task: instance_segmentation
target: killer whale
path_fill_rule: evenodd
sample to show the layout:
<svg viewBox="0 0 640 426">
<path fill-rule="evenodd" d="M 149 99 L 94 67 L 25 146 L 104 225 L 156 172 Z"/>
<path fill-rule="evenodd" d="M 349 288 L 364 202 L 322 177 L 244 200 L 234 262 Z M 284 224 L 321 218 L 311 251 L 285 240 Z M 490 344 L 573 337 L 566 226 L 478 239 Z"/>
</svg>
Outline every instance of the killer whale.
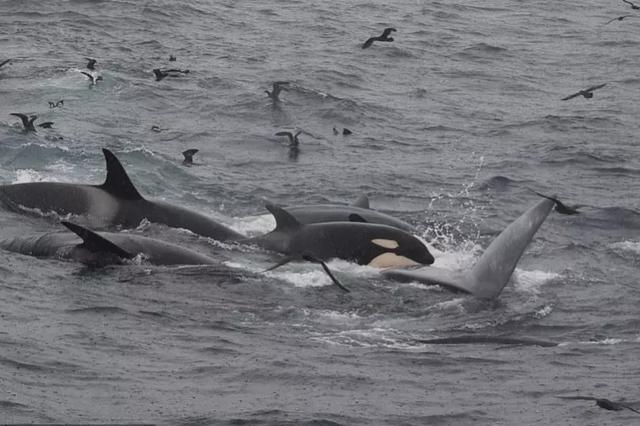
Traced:
<svg viewBox="0 0 640 426">
<path fill-rule="evenodd" d="M 545 198 L 525 212 L 500 233 L 490 244 L 470 271 L 459 272 L 433 267 L 424 267 L 413 270 L 389 269 L 382 272 L 384 277 L 403 282 L 418 282 L 430 285 L 438 285 L 451 290 L 470 294 L 481 299 L 494 299 L 500 294 L 508 282 L 518 262 L 529 243 L 556 203 L 551 199 Z"/>
<path fill-rule="evenodd" d="M 354 262 L 363 265 L 378 267 L 403 266 L 420 264 L 427 265 L 433 263 L 434 259 L 428 249 L 419 239 L 400 229 L 386 225 L 367 223 L 360 221 L 327 222 L 304 224 L 298 221 L 293 215 L 282 208 L 269 203 L 265 206 L 276 220 L 276 228 L 267 234 L 245 240 L 244 242 L 282 253 L 288 256 L 284 263 L 290 260 L 302 259 L 306 257 L 324 261 L 336 258 Z"/>
<path fill-rule="evenodd" d="M 132 259 L 141 253 L 149 263 L 156 265 L 206 265 L 219 264 L 219 262 L 210 257 L 180 246 L 162 241 L 129 233 L 95 232 L 85 227 L 66 221 L 61 221 L 71 232 L 55 232 L 29 237 L 20 237 L 8 240 L 0 241 L 0 248 L 10 251 L 37 257 L 52 257 L 76 261 L 93 266 L 121 263 L 123 259 Z"/>
<path fill-rule="evenodd" d="M 102 149 L 106 162 L 107 174 L 104 184 L 96 185 L 50 182 L 36 182 L 4 185 L 0 185 L 0 201 L 12 210 L 19 211 L 26 209 L 38 210 L 43 213 L 54 212 L 62 216 L 70 214 L 86 217 L 89 224 L 94 227 L 111 227 L 116 225 L 129 228 L 138 226 L 145 217 L 149 222 L 164 224 L 170 227 L 187 229 L 197 234 L 220 241 L 245 238 L 244 236 L 204 215 L 185 208 L 160 201 L 145 199 L 134 186 L 118 158 L 109 149 Z"/>
<path fill-rule="evenodd" d="M 302 224 L 307 224 L 323 222 L 351 222 L 350 215 L 356 215 L 362 218 L 368 223 L 392 226 L 408 232 L 414 232 L 414 227 L 408 223 L 384 213 L 370 209 L 368 198 L 364 195 L 358 198 L 356 202 L 350 205 L 325 204 L 321 204 L 284 207 L 285 210 L 291 214 Z"/>
</svg>

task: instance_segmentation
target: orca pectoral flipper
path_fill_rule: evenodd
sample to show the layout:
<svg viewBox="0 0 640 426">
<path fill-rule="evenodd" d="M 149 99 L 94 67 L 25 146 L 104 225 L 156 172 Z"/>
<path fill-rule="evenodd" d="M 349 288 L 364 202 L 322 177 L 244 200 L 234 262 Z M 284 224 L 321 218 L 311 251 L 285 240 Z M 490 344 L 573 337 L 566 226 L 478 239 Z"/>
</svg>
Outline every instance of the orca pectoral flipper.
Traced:
<svg viewBox="0 0 640 426">
<path fill-rule="evenodd" d="M 107 170 L 107 174 L 104 184 L 96 186 L 119 198 L 129 200 L 142 200 L 143 198 L 134 186 L 124 168 L 117 157 L 109 150 L 105 148 L 102 150 L 105 157 Z"/>
<path fill-rule="evenodd" d="M 468 293 L 482 299 L 493 299 L 499 295 L 508 282 L 519 260 L 535 234 L 548 215 L 555 204 L 552 200 L 544 199 L 524 213 L 500 233 L 487 248 L 472 269 L 466 272 L 459 272 L 430 267 L 426 267 L 415 270 L 405 270 L 393 269 L 382 272 L 384 276 L 405 281 L 416 281 L 433 285 L 441 285 L 448 288 Z"/>
<path fill-rule="evenodd" d="M 342 290 L 346 292 L 350 292 L 350 290 L 338 281 L 324 261 L 320 260 L 308 255 L 304 255 L 302 256 L 288 256 L 283 259 L 273 266 L 267 269 L 263 272 L 271 271 L 279 267 L 289 263 L 296 260 L 304 260 L 315 263 L 319 263 L 322 267 L 325 272 L 336 286 L 337 286 Z"/>
<path fill-rule="evenodd" d="M 67 221 L 61 221 L 61 224 L 80 237 L 83 241 L 83 246 L 88 250 L 92 252 L 105 252 L 112 253 L 122 258 L 130 259 L 134 257 L 133 255 L 95 232 L 89 229 Z"/>
</svg>

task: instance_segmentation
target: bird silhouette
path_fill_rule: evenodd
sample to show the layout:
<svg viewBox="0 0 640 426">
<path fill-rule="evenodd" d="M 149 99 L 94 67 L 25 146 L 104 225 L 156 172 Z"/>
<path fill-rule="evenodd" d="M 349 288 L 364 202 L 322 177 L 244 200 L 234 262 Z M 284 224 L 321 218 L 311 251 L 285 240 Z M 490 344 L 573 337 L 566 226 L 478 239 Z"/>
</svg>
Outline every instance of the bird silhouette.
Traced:
<svg viewBox="0 0 640 426">
<path fill-rule="evenodd" d="M 368 48 L 372 45 L 374 41 L 391 42 L 395 40 L 391 37 L 389 37 L 390 33 L 398 31 L 394 28 L 386 28 L 380 36 L 374 37 L 369 38 L 362 46 L 362 50 Z"/>
<path fill-rule="evenodd" d="M 638 17 L 635 15 L 624 15 L 612 19 L 606 22 L 604 25 L 606 25 L 612 22 L 617 21 L 621 21 L 625 19 L 625 18 L 632 17 Z"/>
<path fill-rule="evenodd" d="M 627 409 L 636 413 L 640 414 L 640 411 L 637 410 L 622 402 L 618 401 L 613 401 L 603 398 L 599 398 L 587 396 L 557 396 L 561 399 L 574 400 L 588 400 L 595 401 L 597 406 L 607 410 L 616 411 L 620 411 L 624 409 Z"/>
<path fill-rule="evenodd" d="M 598 85 L 582 90 L 579 91 L 560 100 L 564 100 L 563 101 L 572 99 L 573 98 L 580 96 L 582 96 L 588 99 L 593 98 L 593 91 L 597 90 L 605 86 L 607 84 L 605 83 Z"/>
<path fill-rule="evenodd" d="M 24 127 L 25 131 L 31 131 L 36 132 L 36 130 L 34 126 L 34 122 L 37 118 L 38 117 L 34 115 L 30 116 L 25 115 L 27 114 L 17 113 L 11 113 L 9 114 L 20 118 Z"/>
<path fill-rule="evenodd" d="M 277 81 L 275 82 L 274 82 L 272 87 L 272 91 L 265 90 L 265 93 L 274 101 L 279 101 L 279 95 L 283 89 L 284 90 L 286 91 L 288 90 L 287 86 L 291 83 L 290 82 L 282 81 Z"/>
</svg>

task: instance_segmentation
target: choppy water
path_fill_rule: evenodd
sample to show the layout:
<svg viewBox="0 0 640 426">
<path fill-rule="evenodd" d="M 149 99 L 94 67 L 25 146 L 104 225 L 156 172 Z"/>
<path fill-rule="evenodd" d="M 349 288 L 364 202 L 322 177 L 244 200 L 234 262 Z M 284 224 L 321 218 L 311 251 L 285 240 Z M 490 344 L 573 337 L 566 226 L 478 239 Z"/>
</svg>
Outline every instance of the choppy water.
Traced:
<svg viewBox="0 0 640 426">
<path fill-rule="evenodd" d="M 0 1 L 0 59 L 15 58 L 0 71 L 0 184 L 46 180 L 98 183 L 105 177 L 101 147 L 114 149 L 142 193 L 211 214 L 240 231 L 253 234 L 268 231 L 274 222 L 263 215 L 265 199 L 284 204 L 347 203 L 366 192 L 375 207 L 415 224 L 436 255 L 436 265 L 459 269 L 472 263 L 492 237 L 536 201 L 528 187 L 583 205 L 581 216 L 549 216 L 498 301 L 489 303 L 435 289 L 383 281 L 374 270 L 336 261 L 329 264 L 353 292 L 341 295 L 315 265 L 293 265 L 265 275 L 258 273 L 274 261 L 268 255 L 156 225 L 141 225 L 139 233 L 172 240 L 221 258 L 221 267 L 156 268 L 143 264 L 88 270 L 77 264 L 0 252 L 0 413 L 8 422 L 153 422 L 163 424 L 599 424 L 632 424 L 640 419 L 631 411 L 607 412 L 586 401 L 562 401 L 555 396 L 580 394 L 638 401 L 640 223 L 638 180 L 640 20 L 630 18 L 603 26 L 607 19 L 634 12 L 621 2 L 567 1 L 402 2 L 219 1 Z M 419 344 L 413 340 L 469 334 L 526 336 L 563 343 L 552 348 L 481 345 L 439 346 Z M 56 218 L 31 217 L 0 211 L 1 238 L 60 229 Z M 24 135 L 11 111 L 40 115 L 40 121 L 55 121 L 54 129 Z M 303 129 L 300 156 L 292 160 L 277 131 Z M 398 29 L 394 40 L 362 51 L 359 44 L 388 25 Z M 82 73 L 86 57 L 95 57 L 104 80 L 91 89 Z M 167 66 L 191 69 L 189 76 L 155 82 L 150 70 Z M 293 82 L 276 107 L 263 92 L 277 79 Z M 559 100 L 577 90 L 606 82 L 592 99 Z M 198 147 L 197 167 L 182 167 L 180 151 Z M 334 136 L 332 127 L 352 129 L 351 137 Z M 65 100 L 63 108 L 48 108 L 48 101 Z"/>
</svg>

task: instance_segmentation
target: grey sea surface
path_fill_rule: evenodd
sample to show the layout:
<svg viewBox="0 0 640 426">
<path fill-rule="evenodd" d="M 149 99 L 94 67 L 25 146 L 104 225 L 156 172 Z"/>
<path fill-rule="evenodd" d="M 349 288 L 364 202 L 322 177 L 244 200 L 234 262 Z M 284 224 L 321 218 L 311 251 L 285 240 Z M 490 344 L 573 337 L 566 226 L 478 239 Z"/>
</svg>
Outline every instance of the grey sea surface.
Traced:
<svg viewBox="0 0 640 426">
<path fill-rule="evenodd" d="M 500 298 L 490 303 L 413 283 L 401 284 L 382 279 L 376 270 L 336 260 L 328 263 L 351 292 L 340 293 L 316 264 L 293 264 L 265 274 L 279 257 L 241 244 L 219 242 L 145 221 L 133 232 L 181 244 L 220 259 L 220 266 L 156 267 L 142 262 L 96 269 L 57 259 L 39 259 L 0 250 L 0 421 L 5 422 L 145 423 L 191 425 L 468 425 L 623 425 L 640 424 L 640 415 L 631 411 L 604 411 L 589 401 L 562 400 L 558 395 L 588 395 L 633 402 L 640 400 L 640 315 L 640 200 L 638 196 L 640 113 L 640 18 L 604 23 L 617 16 L 640 13 L 618 1 L 346 1 L 268 0 L 262 1 L 0 0 L 0 60 L 14 59 L 0 69 L 0 184 L 40 181 L 101 183 L 106 173 L 101 148 L 114 150 L 142 194 L 205 212 L 247 236 L 268 232 L 275 224 L 264 208 L 266 200 L 285 205 L 350 202 L 367 193 L 373 207 L 412 223 L 436 257 L 435 265 L 456 270 L 470 267 L 498 232 L 539 200 L 530 188 L 582 206 L 577 216 L 550 215 L 533 240 Z M 0 209 L 0 239 L 62 230 L 57 216 L 23 213 Z M 499 345 L 428 345 L 416 341 L 469 334 L 536 338 L 561 343 L 555 347 Z M 55 127 L 26 134 L 12 112 L 35 114 Z M 362 49 L 361 44 L 387 27 L 397 28 L 393 41 Z M 275 132 L 303 130 L 298 156 L 290 155 L 286 140 Z M 154 81 L 153 68 L 188 68 L 190 74 Z M 95 58 L 102 80 L 92 87 L 84 74 L 87 57 Z M 275 80 L 291 82 L 276 104 L 264 93 Z M 579 90 L 603 83 L 592 99 L 559 100 Z M 194 167 L 182 166 L 182 150 L 199 148 Z M 334 135 L 333 128 L 352 130 L 352 136 Z"/>
</svg>

